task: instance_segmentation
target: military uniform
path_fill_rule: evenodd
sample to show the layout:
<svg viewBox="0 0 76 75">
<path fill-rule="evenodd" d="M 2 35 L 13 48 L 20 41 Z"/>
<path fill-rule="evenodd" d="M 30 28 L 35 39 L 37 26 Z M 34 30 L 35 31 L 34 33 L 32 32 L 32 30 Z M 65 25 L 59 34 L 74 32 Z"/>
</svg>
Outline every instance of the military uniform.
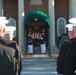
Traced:
<svg viewBox="0 0 76 75">
<path fill-rule="evenodd" d="M 45 45 L 44 40 L 41 40 L 41 45 L 40 43 L 41 49 L 41 53 L 45 54 L 46 50 L 46 46 Z"/>
<path fill-rule="evenodd" d="M 66 75 L 64 74 L 67 69 L 66 70 L 66 65 L 64 68 L 64 66 L 66 62 L 68 52 L 71 42 L 72 41 L 73 41 L 72 37 L 71 34 L 72 36 L 72 31 L 73 29 L 72 24 L 67 24 L 66 26 L 68 29 L 68 34 L 69 32 L 68 37 L 71 39 L 66 39 L 69 41 L 65 41 L 61 47 L 59 51 L 59 54 L 57 60 L 57 72 L 60 74 Z M 67 75 L 69 75 L 68 73 Z"/>
<path fill-rule="evenodd" d="M 69 22 L 72 24 L 73 28 L 73 38 L 68 49 L 66 58 L 63 69 L 63 75 L 76 75 L 75 71 L 76 69 L 76 18 L 72 18 L 68 20 L 70 21 Z"/>
<path fill-rule="evenodd" d="M 21 47 L 17 45 L 17 48 L 19 52 L 18 55 L 19 56 L 18 59 L 19 63 L 18 61 L 18 71 L 19 75 L 20 75 L 22 68 L 22 62 L 21 55 L 22 57 Z"/>
<path fill-rule="evenodd" d="M 16 52 L 16 57 L 18 65 L 17 68 L 18 66 L 18 71 L 19 75 L 20 75 L 22 69 L 22 65 L 21 56 L 20 57 L 21 53 L 20 48 L 17 44 L 16 41 L 12 41 L 12 40 L 14 36 L 14 34 L 13 36 L 15 29 L 16 31 L 16 27 L 14 26 L 6 26 L 5 29 L 5 38 L 9 40 L 4 40 L 3 42 L 10 47 L 14 48 Z"/>
<path fill-rule="evenodd" d="M 28 52 L 29 54 L 33 54 L 33 46 L 32 41 L 28 41 Z"/>
<path fill-rule="evenodd" d="M 16 53 L 15 56 L 16 54 L 16 59 L 21 61 L 17 61 L 19 74 L 20 74 L 22 69 L 22 65 L 21 56 L 17 55 L 19 54 L 18 47 L 17 43 L 14 41 L 2 39 L 0 39 L 0 42 L 3 44 L 15 49 Z M 20 64 L 19 65 L 19 63 L 20 63 Z"/>
<path fill-rule="evenodd" d="M 15 55 L 15 50 L 6 46 L 0 44 L 0 75 L 16 75 L 16 70 L 15 72 L 16 68 L 16 63 L 15 60 L 16 62 Z"/>
<path fill-rule="evenodd" d="M 66 42 L 61 46 L 57 60 L 57 70 L 58 74 L 63 74 L 63 68 L 66 57 L 67 52 L 69 47 L 70 42 L 68 42 L 70 41 Z"/>
<path fill-rule="evenodd" d="M 16 73 L 16 62 L 15 49 L 11 48 L 5 44 L 0 41 L 0 75 L 19 75 L 17 74 Z M 1 30 L 0 35 L 0 39 L 4 37 L 5 29 L 6 25 L 4 24 L 6 24 L 10 21 L 6 20 L 6 17 L 0 17 L 0 32 Z"/>
<path fill-rule="evenodd" d="M 45 44 L 41 44 L 41 53 L 45 53 L 44 54 L 46 53 L 46 48 Z"/>
<path fill-rule="evenodd" d="M 63 69 L 63 75 L 76 75 L 75 71 L 76 69 L 76 40 L 73 39 L 73 40 L 70 44 L 67 54 L 66 58 Z"/>
</svg>

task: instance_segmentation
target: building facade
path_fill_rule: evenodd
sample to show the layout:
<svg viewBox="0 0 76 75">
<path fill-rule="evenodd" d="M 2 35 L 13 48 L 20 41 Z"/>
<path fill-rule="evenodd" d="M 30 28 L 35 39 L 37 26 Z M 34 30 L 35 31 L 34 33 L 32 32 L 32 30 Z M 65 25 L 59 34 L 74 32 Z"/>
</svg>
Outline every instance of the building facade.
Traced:
<svg viewBox="0 0 76 75">
<path fill-rule="evenodd" d="M 57 48 L 58 44 L 58 41 L 61 34 L 66 34 L 66 26 L 65 26 L 68 22 L 69 24 L 68 20 L 69 18 L 76 17 L 76 0 L 0 0 L 0 16 L 6 16 L 7 19 L 9 19 L 9 24 L 14 25 L 16 26 L 16 30 L 15 34 L 16 40 L 21 47 L 25 54 L 29 53 L 28 52 L 27 50 L 28 46 L 28 42 L 31 41 L 32 41 L 32 43 L 34 47 L 35 51 L 33 51 L 37 53 L 36 49 L 40 49 L 40 44 L 42 43 L 42 39 L 46 45 L 46 53 L 51 53 L 55 51 L 55 52 L 59 49 Z"/>
</svg>

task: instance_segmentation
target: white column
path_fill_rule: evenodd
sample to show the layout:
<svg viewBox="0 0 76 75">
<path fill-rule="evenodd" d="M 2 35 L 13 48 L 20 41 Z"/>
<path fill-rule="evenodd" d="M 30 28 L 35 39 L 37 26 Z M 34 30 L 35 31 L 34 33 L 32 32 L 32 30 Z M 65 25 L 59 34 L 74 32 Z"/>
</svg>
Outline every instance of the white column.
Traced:
<svg viewBox="0 0 76 75">
<path fill-rule="evenodd" d="M 1 15 L 2 5 L 1 0 L 0 1 L 0 17 Z"/>
<path fill-rule="evenodd" d="M 3 12 L 4 14 L 3 9 L 3 0 L 0 0 L 0 16 L 2 16 L 4 15 Z"/>
<path fill-rule="evenodd" d="M 24 47 L 24 0 L 18 0 L 18 40 L 19 44 L 23 49 Z"/>
<path fill-rule="evenodd" d="M 54 0 L 48 0 L 49 6 L 47 7 L 49 7 L 48 11 L 49 13 L 49 17 L 51 24 L 49 30 L 49 44 L 51 48 L 51 51 L 56 50 L 55 41 L 55 18 L 54 14 L 55 16 L 54 11 Z"/>
<path fill-rule="evenodd" d="M 76 0 L 69 0 L 69 18 L 71 18 L 76 17 Z"/>
</svg>

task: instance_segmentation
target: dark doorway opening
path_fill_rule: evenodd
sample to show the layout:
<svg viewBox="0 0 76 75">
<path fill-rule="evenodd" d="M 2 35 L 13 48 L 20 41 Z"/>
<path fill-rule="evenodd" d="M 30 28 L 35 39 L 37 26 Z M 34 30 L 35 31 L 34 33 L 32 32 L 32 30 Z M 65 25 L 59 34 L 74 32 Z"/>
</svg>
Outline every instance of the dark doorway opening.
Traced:
<svg viewBox="0 0 76 75">
<path fill-rule="evenodd" d="M 46 45 L 46 49 L 48 45 L 48 27 L 49 27 L 47 23 L 43 20 L 42 19 L 38 19 L 38 21 L 36 21 L 33 19 L 34 20 L 30 20 L 26 26 L 27 36 L 26 34 L 27 38 L 27 44 L 28 46 L 28 42 L 31 41 L 33 45 L 34 50 L 34 54 L 36 54 L 41 53 L 40 49 L 41 51 L 40 46 L 42 42 L 43 41 L 44 41 Z"/>
</svg>

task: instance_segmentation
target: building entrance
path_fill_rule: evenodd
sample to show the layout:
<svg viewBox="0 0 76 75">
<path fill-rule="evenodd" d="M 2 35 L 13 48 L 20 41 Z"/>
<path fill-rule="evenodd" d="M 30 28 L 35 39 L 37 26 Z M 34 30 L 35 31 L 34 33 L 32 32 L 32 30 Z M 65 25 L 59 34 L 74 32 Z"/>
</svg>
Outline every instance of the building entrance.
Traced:
<svg viewBox="0 0 76 75">
<path fill-rule="evenodd" d="M 29 24 L 27 28 L 27 39 L 28 45 L 32 45 L 33 47 L 33 53 L 36 54 L 46 53 L 47 44 L 48 40 L 47 42 L 48 38 L 48 33 L 47 35 L 48 31 L 48 25 L 47 27 L 46 22 L 41 23 L 43 22 L 39 22 L 37 23 L 36 21 L 36 25 L 34 25 L 35 23 L 34 21 L 32 26 L 29 22 Z M 44 53 L 42 50 L 41 52 L 41 47 L 44 51 Z M 44 48 L 45 49 L 43 49 L 43 48 Z"/>
<path fill-rule="evenodd" d="M 28 45 L 27 50 L 29 51 L 26 51 L 30 53 L 31 52 L 35 54 L 39 53 L 36 51 L 39 50 L 40 50 L 40 53 L 45 53 L 45 46 L 47 49 L 48 43 L 48 27 L 50 26 L 50 22 L 49 18 L 46 13 L 42 12 L 44 11 L 36 10 L 34 10 L 32 11 L 26 15 L 24 20 L 24 24 L 26 27 L 25 33 L 26 31 L 25 36 L 28 36 L 24 39 L 28 40 L 26 41 L 27 43 L 27 47 Z M 36 52 L 37 53 L 34 52 L 35 50 Z"/>
<path fill-rule="evenodd" d="M 28 36 L 28 41 L 32 41 L 33 45 L 33 47 L 40 47 L 41 42 L 44 41 L 45 41 L 45 29 L 39 29 L 38 31 L 34 29 L 28 29 L 32 31 L 29 31 Z"/>
<path fill-rule="evenodd" d="M 39 26 L 34 26 L 32 27 L 28 27 L 28 41 L 32 41 L 33 45 L 33 47 L 40 47 L 40 45 L 42 41 L 47 41 L 45 39 L 45 35 L 46 31 L 45 27 Z"/>
</svg>

